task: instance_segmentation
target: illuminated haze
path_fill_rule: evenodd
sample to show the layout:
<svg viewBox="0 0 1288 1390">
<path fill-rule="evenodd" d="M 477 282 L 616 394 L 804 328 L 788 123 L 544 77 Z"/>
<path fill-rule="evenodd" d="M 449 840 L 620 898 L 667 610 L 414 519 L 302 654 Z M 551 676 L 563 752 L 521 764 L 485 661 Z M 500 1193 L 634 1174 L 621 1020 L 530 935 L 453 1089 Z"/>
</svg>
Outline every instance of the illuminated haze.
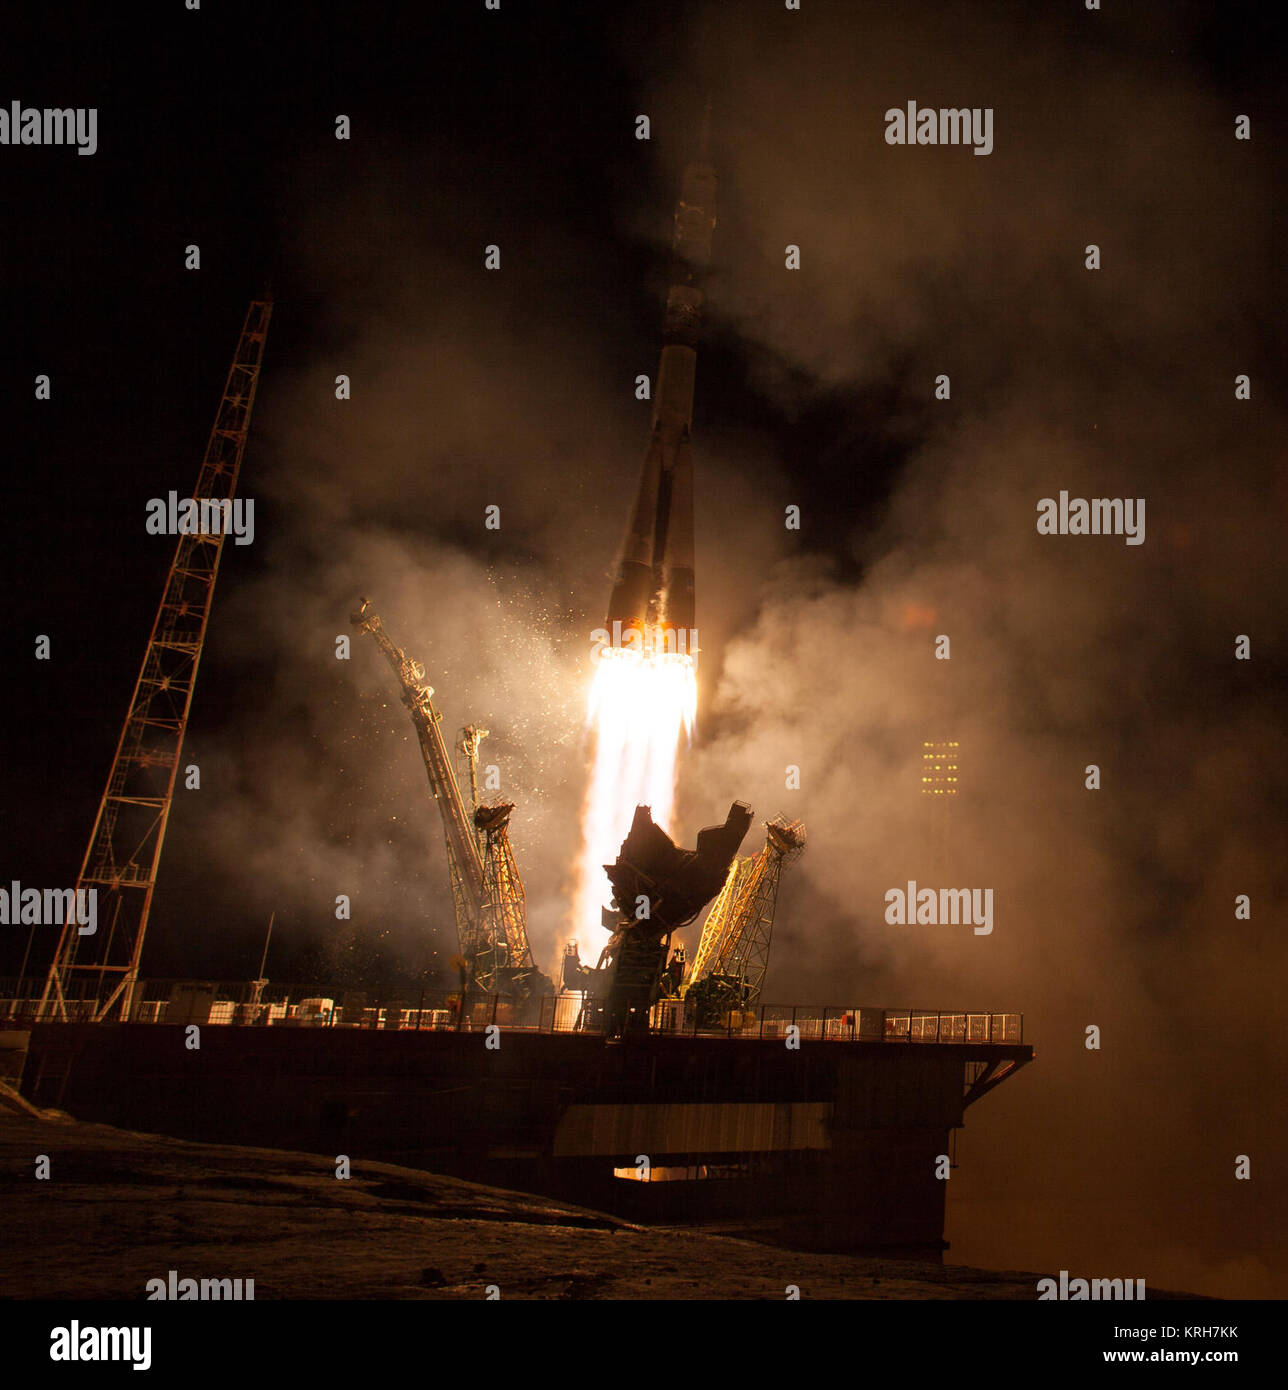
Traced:
<svg viewBox="0 0 1288 1390">
<path fill-rule="evenodd" d="M 169 845 L 203 862 L 210 892 L 231 877 L 245 886 L 240 941 L 272 910 L 340 974 L 376 943 L 410 971 L 432 971 L 454 942 L 440 831 L 407 716 L 369 639 L 338 663 L 334 643 L 359 592 L 369 594 L 395 640 L 425 662 L 448 731 L 475 720 L 493 731 L 480 760 L 500 767 L 538 958 L 552 969 L 565 931 L 586 770 L 584 680 L 646 439 L 648 406 L 633 400 L 634 374 L 655 370 L 657 334 L 596 313 L 628 249 L 658 329 L 670 205 L 692 132 L 678 116 L 703 85 L 713 92 L 720 207 L 711 284 L 713 350 L 698 362 L 695 434 L 701 706 L 697 744 L 682 765 L 676 827 L 685 841 L 738 798 L 806 820 L 810 847 L 785 881 L 767 999 L 1022 1010 L 1039 1060 L 970 1112 L 948 1198 L 953 1258 L 1233 1294 L 1284 1292 L 1282 1212 L 1282 1123 L 1258 1098 L 1283 1094 L 1285 1066 L 1277 1027 L 1286 948 L 1269 920 L 1284 895 L 1285 741 L 1272 690 L 1286 592 L 1282 541 L 1267 519 L 1284 507 L 1283 412 L 1263 371 L 1272 278 L 1266 146 L 1233 141 L 1234 96 L 1197 68 L 1192 34 L 1139 33 L 1101 14 L 1112 40 L 1059 64 L 1041 20 L 993 34 L 983 21 L 877 5 L 834 15 L 822 5 L 808 27 L 788 13 L 701 22 L 665 83 L 655 52 L 639 52 L 630 109 L 654 112 L 654 140 L 604 176 L 619 241 L 608 246 L 545 216 L 534 171 L 505 232 L 458 167 L 443 190 L 422 185 L 451 148 L 392 149 L 362 175 L 316 168 L 283 195 L 283 236 L 331 341 L 271 365 L 246 467 L 280 518 L 265 576 L 222 587 L 205 660 L 246 669 L 246 691 L 222 710 L 195 703 L 191 741 L 215 774 L 201 826 L 176 815 Z M 964 790 L 953 824 L 954 885 L 995 889 L 995 933 L 885 925 L 883 891 L 910 878 L 937 886 L 916 779 L 922 739 L 960 739 Z M 1147 498 L 1147 543 L 1037 536 L 1035 502 L 1059 492 Z M 994 154 L 885 145 L 883 110 L 907 102 L 996 109 Z M 759 420 L 733 421 L 710 407 L 716 349 L 764 403 Z M 839 421 L 823 454 L 795 455 L 782 440 L 822 413 Z M 160 925 L 182 913 L 177 888 L 161 890 Z M 482 273 L 482 245 L 502 243 L 503 271 Z M 1254 371 L 1253 401 L 1234 402 L 1233 378 Z M 1251 1154 L 1255 1184 L 1232 1181 L 1237 1153 Z M 1252 635 L 1254 661 L 1232 661 L 1237 633 Z M 339 892 L 353 894 L 353 922 L 333 921 Z M 336 373 L 352 376 L 353 401 L 334 402 Z M 1251 895 L 1252 921 L 1234 921 L 1235 893 Z M 1082 268 L 1089 242 L 1102 246 L 1103 271 Z M 936 634 L 951 636 L 952 661 L 932 659 Z M 952 377 L 951 402 L 932 399 L 938 373 Z M 786 244 L 801 246 L 801 271 L 782 269 Z M 1084 791 L 1083 767 L 1095 762 L 1104 789 Z M 501 506 L 501 530 L 483 531 L 488 504 Z M 803 508 L 799 534 L 782 526 L 790 504 Z"/>
</svg>

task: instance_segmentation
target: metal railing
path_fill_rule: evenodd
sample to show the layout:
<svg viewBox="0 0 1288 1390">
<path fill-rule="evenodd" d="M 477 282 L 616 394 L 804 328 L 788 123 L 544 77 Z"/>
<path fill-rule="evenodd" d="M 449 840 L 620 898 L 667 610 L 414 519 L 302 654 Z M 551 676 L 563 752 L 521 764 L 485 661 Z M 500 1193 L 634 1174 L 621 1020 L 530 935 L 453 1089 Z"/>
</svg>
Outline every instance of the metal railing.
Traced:
<svg viewBox="0 0 1288 1390">
<path fill-rule="evenodd" d="M 752 1009 L 734 1010 L 721 1017 L 719 1024 L 698 1027 L 696 1016 L 687 1016 L 681 1026 L 670 1025 L 654 1011 L 654 1032 L 680 1032 L 698 1036 L 862 1042 L 965 1044 L 986 1043 L 1023 1043 L 1023 1014 L 1007 1013 L 864 1008 L 860 1007 L 788 1005 L 759 1005 Z"/>
<path fill-rule="evenodd" d="M 462 1011 L 459 992 L 416 987 L 374 999 L 371 994 L 314 985 L 164 980 L 145 980 L 135 986 L 130 1022 L 217 1025 L 362 1028 L 407 1031 L 478 1031 L 494 1025 L 506 1031 L 602 1034 L 601 1017 L 594 1004 L 575 992 L 518 1002 L 500 995 L 468 996 Z M 662 999 L 650 1011 L 648 1031 L 658 1035 L 771 1040 L 953 1044 L 1023 1043 L 1023 1014 L 1008 1013 L 767 1004 L 720 1013 L 717 1023 L 700 1023 L 697 1008 L 681 999 Z M 43 980 L 0 979 L 0 1028 L 22 1027 L 38 1021 Z M 101 997 L 86 979 L 83 996 L 66 1000 L 67 1021 L 89 1021 Z"/>
</svg>

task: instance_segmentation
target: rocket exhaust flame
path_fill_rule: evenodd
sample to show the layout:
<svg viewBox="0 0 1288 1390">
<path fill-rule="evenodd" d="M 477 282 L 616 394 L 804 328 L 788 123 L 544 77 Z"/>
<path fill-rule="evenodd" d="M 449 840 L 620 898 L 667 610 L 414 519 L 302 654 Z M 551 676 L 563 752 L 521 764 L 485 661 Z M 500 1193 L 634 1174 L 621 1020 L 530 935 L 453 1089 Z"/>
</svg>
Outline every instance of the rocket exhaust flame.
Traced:
<svg viewBox="0 0 1288 1390">
<path fill-rule="evenodd" d="M 588 725 L 593 740 L 592 765 L 583 818 L 583 840 L 574 905 L 575 933 L 588 947 L 583 957 L 593 963 L 610 935 L 601 925 L 601 912 L 612 894 L 603 867 L 613 862 L 630 828 L 637 804 L 651 806 L 654 822 L 664 829 L 672 829 L 678 751 L 691 737 L 696 717 L 697 687 L 692 656 L 604 647 L 598 658 L 588 697 Z"/>
<path fill-rule="evenodd" d="M 615 861 L 639 805 L 650 806 L 655 825 L 672 830 L 678 751 L 692 734 L 696 713 L 693 470 L 691 439 L 697 349 L 704 296 L 700 285 L 710 257 L 715 220 L 716 175 L 708 160 L 709 108 L 703 126 L 698 159 L 685 167 L 672 230 L 673 267 L 654 394 L 650 438 L 609 601 L 589 696 L 588 723 L 593 741 L 592 766 L 583 819 L 583 844 L 574 903 L 574 933 L 593 949 L 587 956 L 593 961 L 609 938 L 600 914 L 611 896 L 604 868 Z"/>
</svg>

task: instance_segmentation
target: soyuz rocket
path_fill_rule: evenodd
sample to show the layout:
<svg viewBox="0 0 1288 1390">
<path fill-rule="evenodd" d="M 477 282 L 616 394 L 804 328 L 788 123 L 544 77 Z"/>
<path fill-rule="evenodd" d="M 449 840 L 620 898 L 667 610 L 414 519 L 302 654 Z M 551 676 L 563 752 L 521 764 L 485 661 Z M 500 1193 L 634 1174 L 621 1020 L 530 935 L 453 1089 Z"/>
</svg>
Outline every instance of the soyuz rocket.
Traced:
<svg viewBox="0 0 1288 1390">
<path fill-rule="evenodd" d="M 704 296 L 700 286 L 709 262 L 715 219 L 716 175 L 708 159 L 710 105 L 704 115 L 698 158 L 685 167 L 674 217 L 671 283 L 667 298 L 661 355 L 654 389 L 651 435 L 607 611 L 607 627 L 617 645 L 621 635 L 635 629 L 646 644 L 661 628 L 669 651 L 695 652 L 694 533 L 693 467 L 690 441 L 697 347 Z"/>
</svg>

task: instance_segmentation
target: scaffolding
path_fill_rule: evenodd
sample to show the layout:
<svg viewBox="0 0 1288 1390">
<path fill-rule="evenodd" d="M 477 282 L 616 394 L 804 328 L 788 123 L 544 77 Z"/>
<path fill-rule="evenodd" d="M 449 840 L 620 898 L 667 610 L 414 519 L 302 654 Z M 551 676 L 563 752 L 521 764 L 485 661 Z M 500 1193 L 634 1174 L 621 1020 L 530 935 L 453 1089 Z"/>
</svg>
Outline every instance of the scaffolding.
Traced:
<svg viewBox="0 0 1288 1390">
<path fill-rule="evenodd" d="M 273 301 L 265 296 L 249 306 L 192 497 L 200 523 L 218 513 L 224 526 L 180 535 L 77 882 L 77 890 L 96 892 L 98 930 L 82 938 L 74 921 L 65 922 L 42 995 L 40 1017 L 67 1020 L 67 999 L 78 995 L 85 976 L 99 978 L 92 1021 L 103 1022 L 117 1009 L 121 1022 L 129 1020 L 164 839 L 227 526 L 230 519 L 254 402 Z"/>
<path fill-rule="evenodd" d="M 733 863 L 723 889 L 707 917 L 690 973 L 691 984 L 713 976 L 739 981 L 743 1004 L 753 1005 L 760 997 L 768 965 L 775 909 L 782 869 L 800 856 L 805 845 L 805 829 L 802 821 L 788 821 L 782 814 L 766 824 L 766 844 L 759 854 Z"/>
</svg>

